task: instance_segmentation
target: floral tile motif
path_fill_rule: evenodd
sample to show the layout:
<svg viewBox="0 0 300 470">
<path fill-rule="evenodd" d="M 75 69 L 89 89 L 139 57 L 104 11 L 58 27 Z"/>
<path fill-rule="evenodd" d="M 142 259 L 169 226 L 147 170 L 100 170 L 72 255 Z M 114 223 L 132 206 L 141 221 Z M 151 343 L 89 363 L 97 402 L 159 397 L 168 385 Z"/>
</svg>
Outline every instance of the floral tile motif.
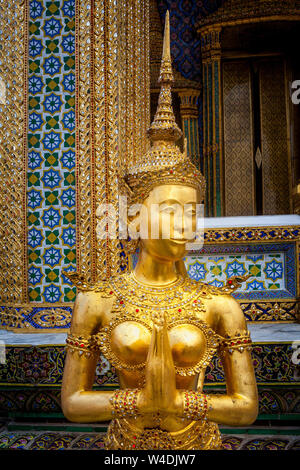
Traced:
<svg viewBox="0 0 300 470">
<path fill-rule="evenodd" d="M 75 62 L 75 0 L 59 0 L 55 1 L 39 0 L 30 0 L 29 5 L 29 94 L 28 98 L 29 112 L 27 197 L 28 214 L 29 300 L 36 302 L 72 302 L 75 298 L 75 289 L 62 274 L 63 270 L 75 271 L 76 262 L 75 239 Z"/>
<path fill-rule="evenodd" d="M 281 243 L 276 244 L 256 244 L 244 246 L 242 245 L 227 245 L 211 246 L 205 245 L 201 252 L 191 253 L 185 258 L 185 262 L 188 274 L 193 279 L 220 287 L 224 286 L 229 278 L 235 276 L 243 276 L 249 274 L 252 276 L 239 287 L 233 295 L 239 299 L 259 300 L 270 299 L 280 299 L 295 298 L 296 294 L 296 287 L 295 248 L 293 244 Z"/>
<path fill-rule="evenodd" d="M 237 276 L 243 276 L 251 273 L 251 277 L 247 283 L 237 290 L 240 292 L 244 290 L 250 291 L 254 290 L 285 289 L 284 268 L 284 253 L 267 253 L 257 257 L 248 257 L 247 254 L 237 255 L 228 255 L 221 258 L 218 256 L 188 256 L 186 260 L 187 268 L 190 277 L 196 280 L 202 280 L 208 283 L 216 285 L 223 286 L 230 277 Z"/>
</svg>

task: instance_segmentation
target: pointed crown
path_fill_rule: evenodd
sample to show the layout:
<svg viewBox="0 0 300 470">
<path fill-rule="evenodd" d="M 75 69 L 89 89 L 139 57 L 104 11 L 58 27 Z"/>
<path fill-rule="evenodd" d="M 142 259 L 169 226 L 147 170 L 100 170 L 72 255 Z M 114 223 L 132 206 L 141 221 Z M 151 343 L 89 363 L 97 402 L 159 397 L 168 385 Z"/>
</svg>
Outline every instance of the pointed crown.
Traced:
<svg viewBox="0 0 300 470">
<path fill-rule="evenodd" d="M 152 145 L 147 153 L 133 166 L 127 168 L 125 179 L 126 187 L 129 189 L 132 201 L 137 202 L 146 198 L 154 187 L 165 184 L 181 184 L 185 186 L 191 186 L 199 190 L 201 195 L 201 199 L 203 199 L 205 190 L 205 180 L 202 174 L 192 163 L 187 155 L 186 144 L 183 154 L 175 143 L 180 139 L 182 133 L 175 120 L 172 104 L 171 86 L 174 81 L 172 69 L 170 49 L 170 36 L 169 13 L 167 10 L 165 21 L 163 51 L 160 71 L 160 75 L 158 81 L 161 87 L 158 102 L 157 110 L 153 121 L 147 133 Z"/>
</svg>

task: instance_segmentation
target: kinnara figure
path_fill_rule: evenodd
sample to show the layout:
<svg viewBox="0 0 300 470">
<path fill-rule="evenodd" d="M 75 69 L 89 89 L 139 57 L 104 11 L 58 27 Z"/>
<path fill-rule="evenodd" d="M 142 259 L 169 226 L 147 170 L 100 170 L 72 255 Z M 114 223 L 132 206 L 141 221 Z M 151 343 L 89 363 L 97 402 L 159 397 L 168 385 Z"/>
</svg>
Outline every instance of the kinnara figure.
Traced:
<svg viewBox="0 0 300 470">
<path fill-rule="evenodd" d="M 111 421 L 105 440 L 106 449 L 221 449 L 221 441 L 218 424 L 234 426 L 249 425 L 256 419 L 258 404 L 256 382 L 250 353 L 251 343 L 243 313 L 238 303 L 230 294 L 230 287 L 218 288 L 191 280 L 178 266 L 183 264 L 189 233 L 179 233 L 177 226 L 172 223 L 174 212 L 187 204 L 192 209 L 183 213 L 185 226 L 196 228 L 196 204 L 203 200 L 205 185 L 203 176 L 174 143 L 182 136 L 173 114 L 171 98 L 171 86 L 173 79 L 170 53 L 169 18 L 167 13 L 165 27 L 163 56 L 159 81 L 161 86 L 157 112 L 148 132 L 152 145 L 140 164 L 127 170 L 126 185 L 131 190 L 131 201 L 143 203 L 147 209 L 149 232 L 140 237 L 138 262 L 133 271 L 89 286 L 80 276 L 70 275 L 78 290 L 70 332 L 67 339 L 67 353 L 62 386 L 62 409 L 68 420 L 76 422 L 90 422 Z M 117 370 L 120 388 L 114 391 L 93 391 L 92 387 L 100 351 Z M 205 371 L 215 353 L 221 356 L 227 387 L 226 394 L 203 394 Z M 155 214 L 159 221 L 159 238 L 151 239 L 151 219 Z M 162 228 L 170 223 L 170 237 L 162 237 Z M 159 207 L 159 212 L 154 214 L 152 207 Z"/>
</svg>

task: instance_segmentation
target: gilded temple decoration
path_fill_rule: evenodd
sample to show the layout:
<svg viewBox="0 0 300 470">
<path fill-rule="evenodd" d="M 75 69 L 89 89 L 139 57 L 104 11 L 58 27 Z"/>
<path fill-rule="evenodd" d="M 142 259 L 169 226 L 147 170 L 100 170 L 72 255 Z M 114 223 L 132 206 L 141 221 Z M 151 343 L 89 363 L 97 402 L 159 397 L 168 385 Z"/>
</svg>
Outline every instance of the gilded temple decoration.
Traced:
<svg viewBox="0 0 300 470">
<path fill-rule="evenodd" d="M 0 113 L 1 117 L 0 136 L 0 175 L 2 181 L 0 195 L 0 212 L 1 216 L 0 237 L 1 267 L 0 274 L 0 301 L 7 303 L 26 302 L 28 298 L 26 205 L 27 149 L 27 126 L 28 122 L 27 103 L 27 89 L 28 31 L 28 6 L 26 1 L 12 1 L 1 6 L 0 19 L 0 25 L 2 44 L 1 58 L 2 63 L 0 81 Z"/>
<path fill-rule="evenodd" d="M 1 225 L 0 250 L 1 254 L 0 327 L 22 331 L 62 331 L 69 328 L 76 291 L 60 274 L 66 267 L 86 274 L 90 283 L 109 272 L 116 273 L 120 259 L 126 260 L 127 255 L 117 241 L 97 238 L 97 227 L 101 229 L 99 203 L 108 201 L 116 205 L 116 174 L 120 160 L 138 163 L 139 155 L 145 154 L 145 133 L 149 123 L 150 55 L 151 61 L 151 91 L 155 93 L 162 46 L 161 24 L 152 18 L 149 26 L 148 0 L 137 2 L 114 1 L 94 2 L 77 0 L 76 11 L 67 10 L 63 2 L 41 2 L 40 9 L 29 8 L 29 2 L 19 2 L 3 3 L 0 21 L 6 45 L 2 52 L 4 60 L 0 84 L 1 123 L 0 128 L 1 149 L 0 166 L 2 185 L 0 195 Z M 222 111 L 219 90 L 219 63 L 221 40 L 218 28 L 207 24 L 203 42 L 204 74 L 203 78 L 204 146 L 205 171 L 214 181 L 213 191 L 208 194 L 210 207 L 221 207 L 216 197 L 218 185 L 217 171 L 231 171 L 218 166 L 219 153 L 222 149 L 221 129 L 217 117 Z M 299 251 L 299 233 L 296 227 L 258 227 L 250 230 L 229 228 L 205 230 L 205 246 L 216 245 L 222 254 L 229 245 L 247 244 L 290 243 Z M 199 161 L 198 120 L 196 105 L 201 86 L 174 71 L 174 87 L 181 116 L 183 133 L 187 140 L 187 152 L 196 165 Z M 295 321 L 297 314 L 296 297 L 253 300 L 248 300 L 241 295 L 240 302 L 247 319 L 251 321 Z M 63 102 L 62 123 L 58 114 L 45 109 L 45 99 L 51 96 Z M 59 151 L 44 148 L 46 134 L 59 135 L 62 140 Z M 43 218 L 50 209 L 65 220 L 52 228 L 44 223 Z M 64 42 L 65 53 L 57 52 L 57 39 L 66 37 L 74 40 L 74 46 L 81 54 L 75 54 L 72 43 Z M 46 63 L 52 56 L 57 62 L 60 73 L 45 74 Z M 59 173 L 61 184 L 44 189 L 46 177 Z M 45 28 L 46 24 L 58 24 L 59 18 L 63 18 L 64 28 L 56 35 Z M 42 193 L 42 205 L 34 207 L 29 196 L 31 192 Z M 45 132 L 31 129 L 40 114 Z M 269 166 L 278 175 L 287 171 L 281 166 L 274 166 L 271 155 Z M 261 151 L 262 167 L 268 153 L 266 140 Z M 66 116 L 76 112 L 76 125 L 70 121 L 66 129 Z M 229 101 L 224 109 L 226 119 L 233 119 Z M 72 202 L 60 206 L 64 193 L 72 196 Z M 290 20 L 295 16 L 296 10 L 285 8 Z M 62 241 L 63 231 L 73 236 L 72 240 Z M 238 151 L 232 157 L 231 165 L 238 165 Z M 39 41 L 42 46 L 42 59 L 37 55 Z M 60 299 L 50 296 L 55 290 L 61 293 Z M 266 115 L 262 123 L 266 127 L 271 125 Z M 262 96 L 264 101 L 270 100 L 266 89 Z M 226 133 L 224 143 L 226 147 L 231 136 Z M 295 262 L 295 271 L 299 269 L 299 256 Z M 238 123 L 244 128 L 247 124 L 241 118 Z M 281 143 L 276 155 L 284 151 Z M 149 49 L 149 33 L 151 37 L 151 55 Z M 268 200 L 269 207 L 274 207 L 274 202 Z M 37 233 L 42 240 L 38 245 Z M 239 107 L 240 117 L 244 111 Z"/>
<path fill-rule="evenodd" d="M 200 94 L 200 90 L 190 89 L 183 89 L 178 92 L 180 99 L 180 111 L 182 122 L 183 131 L 187 142 L 187 152 L 192 162 L 197 166 L 199 166 L 200 148 L 199 142 L 198 115 L 198 99 Z"/>
<path fill-rule="evenodd" d="M 223 190 L 223 186 L 222 133 L 222 116 L 221 93 L 221 28 L 214 27 L 201 33 L 202 69 L 203 91 L 203 142 L 204 172 L 206 180 L 208 184 L 205 205 L 206 215 L 215 216 L 219 216 L 223 215 L 222 198 Z"/>
<path fill-rule="evenodd" d="M 249 90 L 249 100 L 240 105 L 240 109 L 235 108 L 234 116 L 228 105 L 233 103 L 227 89 L 234 78 L 236 71 L 232 76 L 226 71 L 237 66 L 236 59 L 254 60 L 255 54 L 246 40 L 250 37 L 255 38 L 256 32 L 250 33 L 250 24 L 255 29 L 255 24 L 262 23 L 260 31 L 264 33 L 264 23 L 274 23 L 274 25 L 296 25 L 300 18 L 300 1 L 294 0 L 273 2 L 268 0 L 226 0 L 216 11 L 204 17 L 198 17 L 197 30 L 201 38 L 203 74 L 203 141 L 204 171 L 208 186 L 206 205 L 207 215 L 216 216 L 286 213 L 290 212 L 288 181 L 293 180 L 290 169 L 291 152 L 287 135 L 289 125 L 286 110 L 284 91 L 287 87 L 287 65 L 282 62 L 282 70 L 270 62 L 266 65 L 274 82 L 275 93 L 271 92 L 270 82 L 266 82 L 262 73 L 259 78 L 261 90 L 260 99 L 262 119 L 261 125 L 262 141 L 252 149 L 253 136 L 246 134 L 241 143 L 242 148 L 240 153 L 237 145 L 233 146 L 228 141 L 236 139 L 235 128 L 223 127 L 236 117 L 236 127 L 246 124 L 245 120 L 254 120 L 254 116 L 242 117 L 239 125 L 237 113 L 245 113 L 247 106 L 251 108 L 249 112 L 258 116 L 258 98 L 253 97 L 253 90 Z M 245 162 L 254 151 L 253 161 L 245 164 L 243 179 L 249 178 L 249 166 L 252 166 L 252 178 L 248 201 L 249 209 L 248 213 L 245 194 L 241 199 L 237 196 L 233 197 L 237 204 L 232 213 L 232 193 L 236 194 L 234 188 L 227 188 L 228 174 L 232 174 L 232 167 L 238 164 L 236 156 Z M 247 86 L 240 78 L 238 86 L 244 90 L 239 93 L 234 87 L 231 92 L 241 99 L 241 93 L 245 94 Z M 283 53 L 280 45 L 270 52 L 266 46 L 266 56 L 279 55 Z M 280 143 L 277 148 L 273 137 L 280 133 Z M 296 194 L 297 181 L 292 181 L 293 193 Z M 234 175 L 233 180 L 237 181 L 240 169 Z M 297 198 L 294 194 L 294 205 L 297 212 Z M 259 123 L 253 131 L 258 135 Z M 240 64 L 241 72 L 244 75 L 244 66 Z M 253 69 L 257 69 L 257 64 L 252 64 Z M 224 135 L 224 149 L 221 147 Z M 279 166 L 273 163 L 279 159 Z M 223 87 L 224 101 L 221 93 Z"/>
<path fill-rule="evenodd" d="M 223 64 L 223 86 L 224 120 L 224 164 L 225 180 L 232 182 L 226 187 L 225 194 L 225 199 L 226 215 L 230 216 L 237 213 L 241 216 L 246 215 L 254 215 L 254 187 L 253 168 L 254 162 L 248 156 L 253 154 L 251 107 L 251 100 L 250 71 L 249 65 L 239 61 Z"/>
<path fill-rule="evenodd" d="M 92 282 L 99 277 L 107 277 L 120 273 L 121 254 L 124 250 L 118 239 L 109 239 L 107 222 L 99 208 L 101 204 L 110 204 L 118 208 L 118 171 L 129 161 L 135 161 L 144 150 L 145 134 L 149 118 L 148 90 L 149 86 L 148 61 L 148 24 L 147 1 L 131 3 L 108 0 L 94 3 L 85 2 L 79 5 L 77 71 L 78 77 L 77 103 L 78 135 L 77 145 L 78 199 L 77 234 L 79 239 L 77 246 L 77 270 L 85 274 Z M 101 230 L 108 234 L 104 237 L 97 236 Z M 86 28 L 87 23 L 91 28 Z"/>
<path fill-rule="evenodd" d="M 298 20 L 300 16 L 300 4 L 299 0 L 280 0 L 275 2 L 271 0 L 225 0 L 220 8 L 212 14 L 199 20 L 198 25 L 199 28 L 207 27 L 211 25 L 219 25 L 223 26 L 228 25 L 235 25 L 243 22 L 266 21 L 280 19 L 290 19 L 298 15 Z"/>
<path fill-rule="evenodd" d="M 150 121 L 149 100 L 149 30 L 148 0 L 129 3 L 121 0 L 62 2 L 3 2 L 1 14 L 1 28 L 5 42 L 4 54 L 5 62 L 1 75 L 0 90 L 1 124 L 0 128 L 1 150 L 0 166 L 3 189 L 1 193 L 1 285 L 0 289 L 1 309 L 1 326 L 11 328 L 68 328 L 75 290 L 63 274 L 64 269 L 71 271 L 76 268 L 90 280 L 115 274 L 126 267 L 127 253 L 117 240 L 99 237 L 98 233 L 106 222 L 101 211 L 101 204 L 118 205 L 118 172 L 127 161 L 133 161 L 144 152 L 145 134 Z"/>
</svg>

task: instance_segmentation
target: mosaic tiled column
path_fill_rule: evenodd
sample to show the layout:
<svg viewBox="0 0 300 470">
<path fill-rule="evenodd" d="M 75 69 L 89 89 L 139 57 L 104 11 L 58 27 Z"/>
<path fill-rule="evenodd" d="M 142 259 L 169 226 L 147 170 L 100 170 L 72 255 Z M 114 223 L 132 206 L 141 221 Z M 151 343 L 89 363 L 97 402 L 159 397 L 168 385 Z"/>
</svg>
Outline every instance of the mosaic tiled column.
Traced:
<svg viewBox="0 0 300 470">
<path fill-rule="evenodd" d="M 197 101 L 200 93 L 199 90 L 194 90 L 191 89 L 187 90 L 183 90 L 179 92 L 180 102 L 180 109 L 182 121 L 182 127 L 187 143 L 187 151 L 189 156 L 195 165 L 200 169 L 200 155 L 199 140 L 198 117 L 198 108 Z"/>
<path fill-rule="evenodd" d="M 63 270 L 76 271 L 76 253 L 75 249 L 76 237 L 75 210 L 75 0 L 42 1 L 32 0 L 29 4 L 29 88 L 28 163 L 27 186 L 28 253 L 29 297 L 30 301 L 52 303 L 73 301 L 75 297 L 75 289 L 63 274 Z"/>
<path fill-rule="evenodd" d="M 223 207 L 222 194 L 223 190 L 222 177 L 222 122 L 221 99 L 221 45 L 220 40 L 221 28 L 213 28 L 200 31 L 201 37 L 202 62 L 203 70 L 203 140 L 204 170 L 207 184 L 206 206 L 206 215 L 211 217 L 223 215 Z"/>
<path fill-rule="evenodd" d="M 1 3 L 0 18 L 5 44 L 2 48 L 0 82 L 1 119 L 0 126 L 0 173 L 2 180 L 0 253 L 5 254 L 1 260 L 0 307 L 0 328 L 48 329 L 69 328 L 76 290 L 63 271 L 78 271 L 90 281 L 119 273 L 126 254 L 118 239 L 98 238 L 97 229 L 102 222 L 97 211 L 100 203 L 109 203 L 118 208 L 118 171 L 128 159 L 135 159 L 143 153 L 149 119 L 149 65 L 148 0 L 128 3 L 124 0 L 30 0 L 19 2 L 11 1 Z"/>
<path fill-rule="evenodd" d="M 9 305 L 28 301 L 27 252 L 26 201 L 27 147 L 27 125 L 28 121 L 27 104 L 27 87 L 28 71 L 27 67 L 28 55 L 28 6 L 26 1 L 10 0 L 12 1 L 1 0 L 0 7 L 0 35 L 1 39 L 0 66 L 0 177 L 1 183 L 0 198 L 0 302 Z"/>
</svg>

